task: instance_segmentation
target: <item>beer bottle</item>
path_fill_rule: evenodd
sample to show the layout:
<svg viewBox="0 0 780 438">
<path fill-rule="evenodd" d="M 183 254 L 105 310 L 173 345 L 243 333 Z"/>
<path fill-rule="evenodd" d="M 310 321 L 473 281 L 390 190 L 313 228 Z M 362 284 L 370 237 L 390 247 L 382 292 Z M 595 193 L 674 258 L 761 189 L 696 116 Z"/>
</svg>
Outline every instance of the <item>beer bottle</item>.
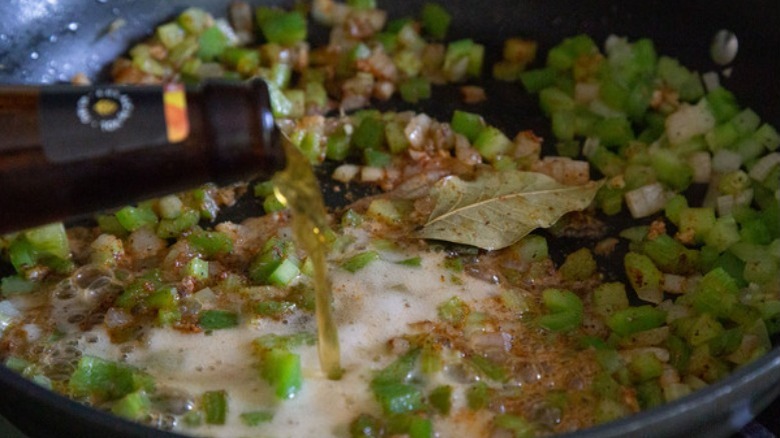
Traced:
<svg viewBox="0 0 780 438">
<path fill-rule="evenodd" d="M 192 88 L 179 85 L 157 86 L 133 86 L 111 85 L 85 86 L 56 85 L 46 86 L 0 86 L 0 233 L 92 212 L 194 187 L 206 182 L 227 183 L 254 176 L 267 177 L 284 166 L 285 158 L 271 112 L 267 86 L 260 80 L 245 82 L 213 80 Z"/>
</svg>

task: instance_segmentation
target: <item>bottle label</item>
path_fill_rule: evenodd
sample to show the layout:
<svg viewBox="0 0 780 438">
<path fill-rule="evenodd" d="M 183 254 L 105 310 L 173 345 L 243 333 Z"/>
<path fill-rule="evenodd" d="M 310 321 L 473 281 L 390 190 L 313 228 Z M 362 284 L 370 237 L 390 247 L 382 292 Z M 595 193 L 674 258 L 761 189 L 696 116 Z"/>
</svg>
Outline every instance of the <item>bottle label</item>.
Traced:
<svg viewBox="0 0 780 438">
<path fill-rule="evenodd" d="M 169 84 L 164 87 L 163 99 L 167 136 L 169 143 L 177 143 L 186 139 L 189 135 L 190 129 L 188 115 L 185 89 L 182 84 Z"/>
<path fill-rule="evenodd" d="M 39 108 L 40 129 L 44 153 L 51 162 L 69 162 L 179 142 L 185 139 L 189 133 L 185 89 L 179 85 L 172 85 L 165 88 L 140 86 L 101 86 L 89 87 L 55 86 L 45 87 L 41 92 Z"/>
</svg>

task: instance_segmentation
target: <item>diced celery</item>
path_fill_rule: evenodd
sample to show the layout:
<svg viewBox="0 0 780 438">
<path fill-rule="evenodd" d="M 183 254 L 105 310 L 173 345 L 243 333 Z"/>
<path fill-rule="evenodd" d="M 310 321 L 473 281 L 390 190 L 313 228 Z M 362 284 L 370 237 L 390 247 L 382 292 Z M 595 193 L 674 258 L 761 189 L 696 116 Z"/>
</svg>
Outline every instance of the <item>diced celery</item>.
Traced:
<svg viewBox="0 0 780 438">
<path fill-rule="evenodd" d="M 703 240 L 709 231 L 714 225 L 716 221 L 714 209 L 710 207 L 689 207 L 680 211 L 680 219 L 679 228 L 681 232 L 693 232 L 697 241 L 703 241 Z"/>
<path fill-rule="evenodd" d="M 662 387 L 654 380 L 649 380 L 637 385 L 637 398 L 642 409 L 648 409 L 663 404 L 665 400 Z"/>
<path fill-rule="evenodd" d="M 353 134 L 352 139 L 353 143 L 359 148 L 364 149 L 380 149 L 384 142 L 384 122 L 378 118 L 369 116 L 362 119 Z"/>
<path fill-rule="evenodd" d="M 682 100 L 689 102 L 697 100 L 701 97 L 704 91 L 698 74 L 691 72 L 676 60 L 662 55 L 658 60 L 657 71 L 657 75 L 673 88 L 678 91 Z"/>
<path fill-rule="evenodd" d="M 370 415 L 364 413 L 361 414 L 351 422 L 349 426 L 350 438 L 366 438 L 381 437 L 384 431 L 385 426 L 381 420 Z"/>
<path fill-rule="evenodd" d="M 752 136 L 753 140 L 754 139 L 765 148 L 772 151 L 776 150 L 780 144 L 780 135 L 773 126 L 765 123 L 760 126 Z"/>
<path fill-rule="evenodd" d="M 399 86 L 399 91 L 403 100 L 410 103 L 416 103 L 422 100 L 429 99 L 431 95 L 431 84 L 428 79 L 421 77 L 413 77 L 401 82 Z"/>
<path fill-rule="evenodd" d="M 638 355 L 631 360 L 628 365 L 629 369 L 635 377 L 637 381 L 642 382 L 659 377 L 660 377 L 663 371 L 663 364 L 652 352 L 646 352 Z"/>
<path fill-rule="evenodd" d="M 658 180 L 666 184 L 675 191 L 683 191 L 690 185 L 693 179 L 693 171 L 688 163 L 682 159 L 673 151 L 666 149 L 657 149 L 651 155 L 651 165 L 655 173 Z"/>
<path fill-rule="evenodd" d="M 205 257 L 211 257 L 220 254 L 230 253 L 233 249 L 233 242 L 228 235 L 217 231 L 201 231 L 188 235 L 187 240 L 194 249 Z"/>
<path fill-rule="evenodd" d="M 384 412 L 388 414 L 397 414 L 415 411 L 421 409 L 423 405 L 421 390 L 415 386 L 409 384 L 397 382 L 381 382 L 383 383 L 372 382 L 371 387 L 375 397 L 381 406 Z"/>
<path fill-rule="evenodd" d="M 367 251 L 365 252 L 359 253 L 342 262 L 341 267 L 349 272 L 354 273 L 362 269 L 372 262 L 380 259 L 379 254 L 375 251 Z"/>
<path fill-rule="evenodd" d="M 576 120 L 574 111 L 568 110 L 559 110 L 551 112 L 551 125 L 553 134 L 558 140 L 569 141 L 574 139 L 576 127 Z"/>
<path fill-rule="evenodd" d="M 438 412 L 444 416 L 449 415 L 452 403 L 452 386 L 448 385 L 444 385 L 434 388 L 430 393 L 428 399 L 432 407 Z"/>
<path fill-rule="evenodd" d="M 256 9 L 257 22 L 266 40 L 270 42 L 288 46 L 305 40 L 307 35 L 307 25 L 305 17 L 298 11 L 285 12 L 280 10 L 262 6 Z"/>
<path fill-rule="evenodd" d="M 687 248 L 678 241 L 665 233 L 645 242 L 642 245 L 642 252 L 649 257 L 660 270 L 667 273 L 682 274 L 688 274 L 694 272 L 698 267 L 698 251 Z"/>
<path fill-rule="evenodd" d="M 176 288 L 172 287 L 162 287 L 147 296 L 144 301 L 147 306 L 154 309 L 170 309 L 177 305 L 179 298 Z"/>
<path fill-rule="evenodd" d="M 737 284 L 734 279 L 722 268 L 715 268 L 707 273 L 700 281 L 691 295 L 694 308 L 701 312 L 706 312 L 715 316 L 725 318 L 729 316 L 731 310 L 738 300 L 737 294 L 739 289 Z"/>
<path fill-rule="evenodd" d="M 674 224 L 679 226 L 680 214 L 684 209 L 688 208 L 687 198 L 681 194 L 677 194 L 668 200 L 665 206 L 664 211 L 665 216 Z"/>
<path fill-rule="evenodd" d="M 468 358 L 468 362 L 482 375 L 496 382 L 505 382 L 508 377 L 505 370 L 499 365 L 493 362 L 489 359 L 479 355 L 474 355 Z"/>
<path fill-rule="evenodd" d="M 733 125 L 740 137 L 750 135 L 756 131 L 761 123 L 760 118 L 752 109 L 746 108 L 732 118 L 729 123 Z"/>
<path fill-rule="evenodd" d="M 489 126 L 482 130 L 475 140 L 473 146 L 485 159 L 494 160 L 497 156 L 509 153 L 512 149 L 514 144 L 505 134 L 495 127 Z"/>
<path fill-rule="evenodd" d="M 627 105 L 630 95 L 630 91 L 623 85 L 607 77 L 600 83 L 599 90 L 599 96 L 603 102 L 613 109 L 617 111 L 625 113 Z"/>
<path fill-rule="evenodd" d="M 369 217 L 372 217 L 388 223 L 397 223 L 402 219 L 402 215 L 395 203 L 392 200 L 383 198 L 372 200 L 366 212 Z"/>
<path fill-rule="evenodd" d="M 198 323 L 204 330 L 217 330 L 235 327 L 239 325 L 239 316 L 234 312 L 222 310 L 211 309 L 209 310 L 204 310 L 199 314 Z"/>
<path fill-rule="evenodd" d="M 596 288 L 593 293 L 593 310 L 599 315 L 606 318 L 618 311 L 629 307 L 629 303 L 624 284 L 619 282 L 612 282 L 608 283 L 603 283 Z"/>
<path fill-rule="evenodd" d="M 450 79 L 454 81 L 463 80 L 465 76 L 478 77 L 481 73 L 484 55 L 484 46 L 475 43 L 470 39 L 463 39 L 455 41 L 449 43 L 446 49 L 443 70 L 448 74 Z M 466 68 L 462 71 L 459 69 L 462 64 Z"/>
<path fill-rule="evenodd" d="M 194 210 L 187 209 L 177 217 L 172 219 L 163 219 L 158 223 L 156 232 L 157 236 L 164 239 L 173 238 L 178 236 L 185 231 L 197 225 L 200 219 L 200 213 Z"/>
<path fill-rule="evenodd" d="M 549 257 L 547 240 L 543 236 L 531 234 L 511 246 L 513 252 L 518 255 L 521 261 L 526 262 L 531 262 L 543 260 Z"/>
<path fill-rule="evenodd" d="M 199 48 L 197 54 L 200 59 L 204 61 L 212 61 L 220 56 L 227 46 L 228 42 L 227 38 L 221 30 L 216 25 L 207 29 L 199 36 L 198 41 Z"/>
<path fill-rule="evenodd" d="M 706 95 L 706 99 L 715 118 L 718 123 L 724 122 L 739 114 L 739 107 L 733 94 L 723 87 L 719 87 L 712 90 Z"/>
<path fill-rule="evenodd" d="M 78 397 L 92 397 L 97 400 L 105 401 L 118 399 L 139 389 L 149 389 L 151 384 L 147 377 L 127 365 L 121 364 L 92 356 L 82 356 L 68 382 L 68 388 L 71 395 Z"/>
<path fill-rule="evenodd" d="M 484 381 L 478 381 L 466 390 L 466 399 L 468 407 L 472 410 L 479 410 L 485 408 L 489 401 L 490 389 Z"/>
<path fill-rule="evenodd" d="M 152 226 L 157 224 L 158 220 L 157 216 L 151 208 L 137 207 L 128 206 L 119 210 L 115 215 L 120 224 L 128 231 L 132 232 L 145 226 Z"/>
<path fill-rule="evenodd" d="M 506 430 L 511 431 L 513 437 L 518 438 L 531 438 L 537 435 L 536 429 L 533 424 L 533 423 L 520 416 L 511 414 L 498 414 L 494 419 L 494 427 Z"/>
<path fill-rule="evenodd" d="M 190 34 L 199 34 L 212 24 L 213 20 L 209 13 L 208 13 L 202 9 L 194 7 L 191 7 L 184 10 L 177 19 L 179 25 Z"/>
<path fill-rule="evenodd" d="M 540 69 L 528 70 L 520 73 L 519 76 L 520 80 L 527 91 L 531 93 L 535 93 L 552 86 L 555 84 L 557 76 L 555 70 L 548 68 L 542 68 Z"/>
<path fill-rule="evenodd" d="M 741 241 L 765 245 L 770 243 L 773 237 L 769 228 L 765 223 L 761 217 L 742 222 L 740 232 Z"/>
<path fill-rule="evenodd" d="M 278 264 L 268 276 L 268 281 L 270 284 L 282 287 L 286 286 L 296 277 L 300 274 L 300 270 L 296 264 L 289 258 L 285 258 L 282 262 Z"/>
<path fill-rule="evenodd" d="M 625 336 L 629 335 L 661 326 L 666 320 L 666 312 L 648 305 L 631 307 L 617 311 L 607 319 L 607 325 L 617 334 L 621 336 Z"/>
<path fill-rule="evenodd" d="M 238 47 L 226 47 L 219 56 L 224 63 L 233 68 L 239 73 L 244 76 L 253 76 L 257 71 L 260 65 L 260 53 L 256 50 Z M 267 77 L 266 79 L 268 82 L 281 87 L 285 85 L 281 79 L 282 85 L 277 82 L 275 77 Z"/>
<path fill-rule="evenodd" d="M 421 19 L 423 27 L 433 38 L 443 40 L 446 36 L 452 17 L 443 6 L 437 3 L 425 3 L 421 12 Z"/>
<path fill-rule="evenodd" d="M 355 9 L 374 9 L 377 7 L 376 0 L 346 0 L 346 4 Z"/>
<path fill-rule="evenodd" d="M 627 276 L 632 287 L 641 299 L 655 303 L 659 303 L 662 299 L 661 283 L 663 279 L 663 275 L 647 255 L 630 252 L 624 256 L 624 265 Z"/>
<path fill-rule="evenodd" d="M 300 356 L 280 348 L 273 348 L 262 354 L 261 371 L 261 376 L 270 384 L 275 388 L 275 395 L 280 399 L 290 399 L 295 397 L 302 387 L 303 379 Z"/>
<path fill-rule="evenodd" d="M 405 151 L 409 146 L 409 141 L 405 134 L 404 129 L 401 123 L 393 122 L 388 122 L 385 126 L 385 139 L 389 149 L 392 154 L 399 154 Z"/>
<path fill-rule="evenodd" d="M 333 134 L 328 136 L 326 147 L 326 158 L 336 161 L 342 161 L 350 154 L 350 137 L 342 128 Z"/>
<path fill-rule="evenodd" d="M 582 323 L 583 315 L 583 304 L 581 300 L 577 295 L 570 291 L 558 289 L 545 289 L 542 293 L 542 300 L 545 306 L 550 313 L 539 318 L 538 323 L 543 327 L 552 331 L 567 331 L 575 329 Z"/>
<path fill-rule="evenodd" d="M 370 167 L 381 168 L 389 166 L 392 162 L 392 158 L 390 154 L 386 152 L 381 151 L 374 149 L 364 149 L 363 153 L 364 159 L 365 164 Z"/>
<path fill-rule="evenodd" d="M 573 67 L 576 61 L 580 56 L 587 55 L 597 51 L 597 47 L 591 38 L 586 35 L 581 34 L 564 40 L 559 44 L 551 49 L 548 53 L 546 62 L 547 66 L 559 70 L 567 70 Z"/>
<path fill-rule="evenodd" d="M 111 412 L 122 417 L 138 421 L 145 417 L 148 413 L 151 407 L 151 400 L 145 391 L 141 390 L 126 395 L 115 403 L 111 408 Z"/>
<path fill-rule="evenodd" d="M 463 323 L 470 312 L 469 306 L 458 297 L 453 297 L 438 306 L 438 315 L 440 319 L 451 324 L 457 325 Z"/>
<path fill-rule="evenodd" d="M 599 145 L 590 153 L 586 156 L 589 162 L 604 175 L 609 177 L 618 175 L 623 172 L 625 166 L 625 162 L 620 156 L 603 146 Z"/>
<path fill-rule="evenodd" d="M 269 422 L 273 420 L 274 414 L 268 411 L 252 411 L 241 413 L 239 416 L 243 424 L 252 427 L 260 425 L 260 424 Z"/>
<path fill-rule="evenodd" d="M 36 289 L 36 283 L 17 275 L 5 276 L 0 281 L 0 290 L 3 296 L 7 297 L 11 295 L 29 293 Z"/>
<path fill-rule="evenodd" d="M 614 146 L 621 146 L 626 144 L 635 137 L 629 121 L 623 117 L 609 117 L 601 120 L 594 125 L 593 130 L 593 136 L 599 138 L 602 144 L 607 147 Z"/>
<path fill-rule="evenodd" d="M 486 127 L 486 125 L 482 117 L 478 114 L 463 111 L 459 110 L 455 110 L 452 117 L 451 124 L 453 130 L 458 133 L 466 137 L 472 143 L 478 138 L 480 134 Z"/>
<path fill-rule="evenodd" d="M 208 391 L 203 394 L 201 398 L 201 406 L 205 416 L 205 420 L 206 424 L 220 425 L 225 424 L 228 408 L 228 399 L 227 392 L 223 390 L 218 390 L 214 391 Z"/>
<path fill-rule="evenodd" d="M 156 30 L 156 35 L 160 41 L 167 49 L 171 49 L 183 41 L 185 36 L 185 30 L 176 23 L 172 22 L 158 26 Z"/>
<path fill-rule="evenodd" d="M 574 110 L 576 105 L 574 99 L 564 91 L 556 87 L 549 87 L 542 89 L 539 93 L 539 99 L 542 110 L 549 115 L 556 111 L 565 110 Z"/>
</svg>

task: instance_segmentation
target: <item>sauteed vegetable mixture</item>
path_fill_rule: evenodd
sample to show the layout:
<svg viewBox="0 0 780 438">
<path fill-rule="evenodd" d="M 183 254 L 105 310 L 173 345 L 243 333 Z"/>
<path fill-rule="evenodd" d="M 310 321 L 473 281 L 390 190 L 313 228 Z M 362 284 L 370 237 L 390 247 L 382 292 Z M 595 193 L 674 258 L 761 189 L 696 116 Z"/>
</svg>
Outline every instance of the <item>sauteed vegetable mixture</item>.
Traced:
<svg viewBox="0 0 780 438">
<path fill-rule="evenodd" d="M 432 2 L 410 18 L 391 19 L 370 0 L 315 0 L 310 9 L 286 10 L 233 3 L 225 21 L 196 8 L 185 10 L 115 62 L 112 73 L 117 83 L 195 82 L 214 77 L 266 79 L 279 126 L 312 164 L 335 163 L 331 178 L 348 185 L 375 185 L 379 193 L 331 211 L 326 235 L 344 372 L 341 380 L 326 380 L 317 363 L 311 262 L 290 236 L 289 217 L 270 180 L 227 187 L 207 186 L 98 215 L 94 226 L 48 225 L 2 237 L 2 255 L 8 263 L 0 303 L 0 354 L 6 366 L 53 390 L 100 409 L 160 428 L 207 436 L 452 436 L 533 437 L 587 428 L 686 396 L 767 352 L 780 325 L 780 135 L 725 88 L 657 52 L 651 40 L 608 37 L 602 48 L 587 35 L 572 36 L 538 57 L 535 42 L 517 37 L 506 41 L 501 62 L 485 66 L 483 45 L 469 39 L 448 41 L 449 12 Z M 543 139 L 526 131 L 504 132 L 476 113 L 458 109 L 445 121 L 414 112 L 379 112 L 370 105 L 393 98 L 412 104 L 431 97 L 431 87 L 458 83 L 465 103 L 490 99 L 477 84 L 492 71 L 494 77 L 538 95 L 541 111 L 550 118 L 552 138 Z M 260 197 L 266 215 L 221 223 L 219 212 L 242 196 Z M 306 40 L 310 20 L 330 28 L 329 44 L 312 48 Z M 634 219 L 623 230 L 607 224 L 620 214 Z"/>
</svg>

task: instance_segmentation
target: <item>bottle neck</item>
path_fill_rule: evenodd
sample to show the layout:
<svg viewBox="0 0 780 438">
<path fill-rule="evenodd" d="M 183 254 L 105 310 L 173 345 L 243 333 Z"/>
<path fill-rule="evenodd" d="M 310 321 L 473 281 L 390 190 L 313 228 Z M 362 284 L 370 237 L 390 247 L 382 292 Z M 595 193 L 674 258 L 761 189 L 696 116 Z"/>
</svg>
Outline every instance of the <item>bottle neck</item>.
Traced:
<svg viewBox="0 0 780 438">
<path fill-rule="evenodd" d="M 13 150 L 40 147 L 40 130 L 38 119 L 39 88 L 27 86 L 0 86 L 0 134 L 0 153 Z"/>
</svg>

